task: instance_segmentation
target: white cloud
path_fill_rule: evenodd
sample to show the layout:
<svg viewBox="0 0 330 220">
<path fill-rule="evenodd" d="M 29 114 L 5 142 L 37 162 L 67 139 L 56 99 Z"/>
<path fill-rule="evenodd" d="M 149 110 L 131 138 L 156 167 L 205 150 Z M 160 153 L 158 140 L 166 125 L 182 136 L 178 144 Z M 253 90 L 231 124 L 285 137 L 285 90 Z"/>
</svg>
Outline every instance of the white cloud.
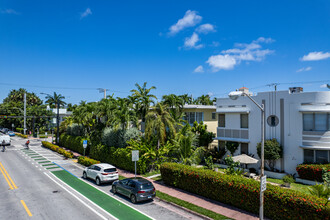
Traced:
<svg viewBox="0 0 330 220">
<path fill-rule="evenodd" d="M 319 87 L 322 88 L 327 88 L 327 84 L 323 84 Z"/>
<path fill-rule="evenodd" d="M 185 48 L 192 49 L 190 48 L 199 49 L 203 47 L 203 45 L 201 44 L 197 44 L 200 40 L 198 34 L 197 34 L 194 32 L 191 37 L 189 37 L 185 38 L 184 45 Z"/>
<path fill-rule="evenodd" d="M 309 66 L 310 67 L 304 67 L 300 69 L 297 70 L 296 72 L 298 72 L 309 71 L 313 68 Z"/>
<path fill-rule="evenodd" d="M 214 72 L 216 72 L 222 69 L 226 70 L 233 69 L 237 62 L 235 58 L 234 57 L 227 54 L 225 55 L 217 55 L 209 57 L 208 61 L 205 63 L 207 63 L 212 67 Z"/>
<path fill-rule="evenodd" d="M 203 67 L 204 66 L 200 65 L 193 71 L 196 73 L 203 73 L 204 71 Z"/>
<path fill-rule="evenodd" d="M 212 56 L 208 59 L 207 63 L 212 67 L 214 72 L 221 70 L 221 69 L 228 70 L 232 69 L 243 61 L 262 61 L 268 55 L 273 53 L 273 50 L 266 49 L 262 49 L 261 43 L 270 43 L 275 41 L 270 38 L 265 38 L 261 37 L 253 41 L 249 44 L 243 43 L 236 43 L 232 49 L 225 50 L 221 51 L 221 54 Z"/>
<path fill-rule="evenodd" d="M 215 94 L 211 92 L 208 92 L 207 95 L 209 95 L 211 97 Z"/>
<path fill-rule="evenodd" d="M 328 52 L 322 53 L 324 52 L 318 52 L 314 51 L 316 52 L 310 52 L 309 54 L 305 55 L 300 59 L 303 61 L 314 61 L 326 59 L 330 57 L 330 53 Z"/>
<path fill-rule="evenodd" d="M 192 27 L 196 25 L 201 22 L 202 18 L 201 16 L 197 15 L 197 11 L 194 11 L 188 10 L 185 14 L 183 18 L 179 19 L 176 24 L 172 25 L 169 29 L 170 30 L 169 34 L 171 35 L 175 35 L 176 34 L 182 30 L 188 27 Z"/>
<path fill-rule="evenodd" d="M 210 24 L 207 23 L 207 24 L 200 25 L 200 26 L 196 28 L 196 32 L 206 34 L 211 32 L 215 32 L 215 28 L 214 25 Z"/>
<path fill-rule="evenodd" d="M 5 10 L 0 10 L 1 13 L 4 14 L 10 14 L 19 15 L 19 13 L 13 9 L 3 9 Z"/>
<path fill-rule="evenodd" d="M 88 8 L 82 13 L 81 14 L 80 20 L 81 19 L 82 19 L 86 17 L 87 17 L 87 16 L 92 14 L 92 12 L 90 8 Z"/>
</svg>

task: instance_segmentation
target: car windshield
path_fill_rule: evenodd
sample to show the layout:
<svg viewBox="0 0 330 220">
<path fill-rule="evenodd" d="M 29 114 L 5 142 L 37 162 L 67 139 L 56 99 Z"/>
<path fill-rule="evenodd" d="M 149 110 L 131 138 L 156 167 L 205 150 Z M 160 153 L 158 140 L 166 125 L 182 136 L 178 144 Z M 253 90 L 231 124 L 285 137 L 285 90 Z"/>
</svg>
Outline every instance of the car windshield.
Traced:
<svg viewBox="0 0 330 220">
<path fill-rule="evenodd" d="M 143 190 L 148 189 L 152 189 L 153 188 L 153 184 L 150 182 L 148 183 L 144 183 L 140 185 L 140 189 Z"/>
<path fill-rule="evenodd" d="M 106 168 L 108 169 L 104 169 L 104 172 L 116 172 L 116 168 Z"/>
</svg>

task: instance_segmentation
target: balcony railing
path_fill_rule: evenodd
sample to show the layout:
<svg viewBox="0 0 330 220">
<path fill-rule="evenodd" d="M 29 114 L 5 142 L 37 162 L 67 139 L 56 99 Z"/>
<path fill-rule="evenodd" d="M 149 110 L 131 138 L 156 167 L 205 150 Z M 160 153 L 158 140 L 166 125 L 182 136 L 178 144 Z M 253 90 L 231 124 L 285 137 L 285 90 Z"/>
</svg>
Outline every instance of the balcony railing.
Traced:
<svg viewBox="0 0 330 220">
<path fill-rule="evenodd" d="M 217 128 L 217 137 L 231 138 L 242 139 L 249 139 L 249 130 L 247 129 L 233 129 Z"/>
</svg>

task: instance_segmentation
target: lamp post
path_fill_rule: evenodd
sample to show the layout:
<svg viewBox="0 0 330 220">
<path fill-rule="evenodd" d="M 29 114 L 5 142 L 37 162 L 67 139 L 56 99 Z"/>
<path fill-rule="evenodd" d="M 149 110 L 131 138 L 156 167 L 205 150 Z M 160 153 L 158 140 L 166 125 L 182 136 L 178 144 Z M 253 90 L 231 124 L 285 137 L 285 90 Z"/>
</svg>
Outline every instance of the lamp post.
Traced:
<svg viewBox="0 0 330 220">
<path fill-rule="evenodd" d="M 259 215 L 259 219 L 263 220 L 263 210 L 264 198 L 264 194 L 262 188 L 262 178 L 264 175 L 264 133 L 265 133 L 264 128 L 264 118 L 265 114 L 264 105 L 259 105 L 249 94 L 242 91 L 234 91 L 229 93 L 229 98 L 233 100 L 237 100 L 239 96 L 244 96 L 248 97 L 261 111 L 262 115 L 261 129 L 262 131 L 261 137 L 262 141 L 261 146 L 261 166 L 260 185 L 260 202 Z"/>
</svg>

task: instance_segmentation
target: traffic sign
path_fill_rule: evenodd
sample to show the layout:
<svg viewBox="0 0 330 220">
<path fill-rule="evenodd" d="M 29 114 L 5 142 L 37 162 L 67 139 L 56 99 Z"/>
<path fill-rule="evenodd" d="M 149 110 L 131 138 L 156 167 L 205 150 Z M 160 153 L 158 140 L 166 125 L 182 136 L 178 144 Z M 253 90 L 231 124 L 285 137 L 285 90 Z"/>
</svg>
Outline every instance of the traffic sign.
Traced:
<svg viewBox="0 0 330 220">
<path fill-rule="evenodd" d="M 84 149 L 87 148 L 87 140 L 83 140 L 83 147 Z"/>
<path fill-rule="evenodd" d="M 261 190 L 263 193 L 266 189 L 266 175 L 262 177 L 261 180 Z"/>
<path fill-rule="evenodd" d="M 138 161 L 139 159 L 139 150 L 132 150 L 132 161 Z"/>
</svg>

